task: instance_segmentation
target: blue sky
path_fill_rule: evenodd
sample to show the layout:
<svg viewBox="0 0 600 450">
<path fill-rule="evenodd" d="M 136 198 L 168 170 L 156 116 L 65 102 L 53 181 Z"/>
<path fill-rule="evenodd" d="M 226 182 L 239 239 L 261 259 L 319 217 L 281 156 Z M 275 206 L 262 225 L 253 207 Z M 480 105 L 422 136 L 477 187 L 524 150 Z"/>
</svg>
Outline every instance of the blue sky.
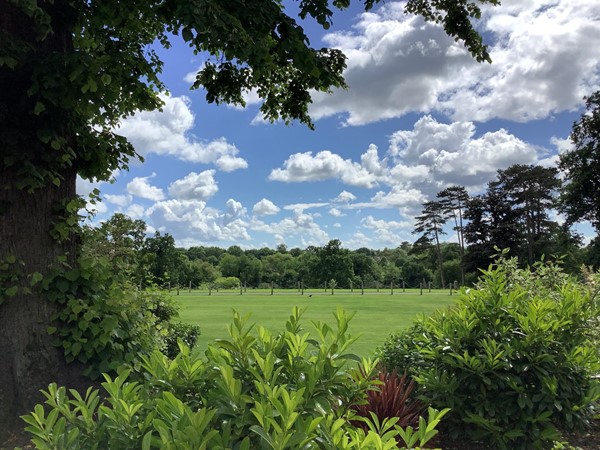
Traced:
<svg viewBox="0 0 600 450">
<path fill-rule="evenodd" d="M 166 64 L 162 78 L 169 90 L 162 112 L 144 112 L 123 121 L 119 132 L 129 138 L 146 162 L 132 164 L 128 172 L 115 173 L 115 182 L 100 184 L 103 199 L 94 221 L 102 221 L 118 211 L 144 220 L 151 230 L 171 233 L 179 246 L 205 245 L 257 247 L 324 245 L 331 239 L 340 239 L 346 248 L 371 247 L 395 247 L 403 241 L 413 241 L 413 218 L 421 204 L 449 185 L 462 184 L 473 194 L 479 193 L 498 171 L 516 163 L 552 166 L 559 152 L 569 148 L 568 135 L 573 122 L 580 116 L 584 96 L 600 88 L 600 3 L 596 0 L 504 0 L 501 7 L 486 8 L 479 26 L 491 48 L 492 64 L 478 64 L 438 27 L 403 13 L 403 3 L 390 1 L 366 14 L 356 7 L 335 16 L 333 27 L 327 31 L 307 22 L 307 31 L 314 47 L 328 46 L 342 49 L 349 58 L 345 76 L 350 89 L 329 95 L 315 94 L 310 112 L 317 126 L 314 132 L 300 124 L 265 123 L 258 114 L 259 100 L 250 92 L 246 109 L 206 104 L 203 91 L 189 91 L 197 69 L 203 64 L 203 55 L 195 55 L 175 37 L 172 49 L 159 52 Z M 86 194 L 92 184 L 81 179 L 77 190 Z M 579 225 L 579 231 L 591 236 L 591 228 Z"/>
</svg>

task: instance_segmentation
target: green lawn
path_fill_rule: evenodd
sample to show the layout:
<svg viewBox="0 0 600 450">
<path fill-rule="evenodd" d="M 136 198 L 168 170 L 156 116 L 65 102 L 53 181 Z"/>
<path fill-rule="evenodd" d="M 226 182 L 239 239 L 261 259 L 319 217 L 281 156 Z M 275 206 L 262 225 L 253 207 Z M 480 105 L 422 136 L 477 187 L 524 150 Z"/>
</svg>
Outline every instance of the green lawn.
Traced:
<svg viewBox="0 0 600 450">
<path fill-rule="evenodd" d="M 348 291 L 336 291 L 335 295 L 316 290 L 308 291 L 302 296 L 294 290 L 276 292 L 272 297 L 269 291 L 248 291 L 241 296 L 238 291 L 214 293 L 210 297 L 207 292 L 183 291 L 176 298 L 181 304 L 180 318 L 184 322 L 201 325 L 201 335 L 198 342 L 198 350 L 203 351 L 208 343 L 215 339 L 227 337 L 226 327 L 231 321 L 233 308 L 243 314 L 252 313 L 251 321 L 272 330 L 283 329 L 284 324 L 294 305 L 306 309 L 304 316 L 307 330 L 311 328 L 310 320 L 322 320 L 334 325 L 333 313 L 340 304 L 347 312 L 356 312 L 350 326 L 350 334 L 362 335 L 351 350 L 366 357 L 394 331 L 407 327 L 419 313 L 430 314 L 435 310 L 452 304 L 457 295 L 450 296 L 448 291 L 423 291 L 423 295 L 419 295 L 419 291 L 395 291 L 391 296 L 389 290 L 379 292 L 369 291 L 362 295 L 356 289 L 353 294 Z"/>
</svg>

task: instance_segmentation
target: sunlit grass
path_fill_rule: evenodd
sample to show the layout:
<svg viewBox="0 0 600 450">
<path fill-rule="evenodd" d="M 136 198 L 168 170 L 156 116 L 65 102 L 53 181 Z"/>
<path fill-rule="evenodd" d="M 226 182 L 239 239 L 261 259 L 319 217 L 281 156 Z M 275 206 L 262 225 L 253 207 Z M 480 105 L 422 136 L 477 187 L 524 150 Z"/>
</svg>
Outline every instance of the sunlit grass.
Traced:
<svg viewBox="0 0 600 450">
<path fill-rule="evenodd" d="M 333 296 L 330 291 L 318 290 L 306 291 L 302 296 L 297 290 L 277 291 L 271 296 L 269 290 L 258 291 L 249 289 L 241 295 L 238 291 L 213 293 L 209 296 L 206 291 L 181 291 L 179 296 L 175 296 L 181 305 L 180 319 L 184 322 L 200 324 L 202 333 L 198 342 L 198 350 L 203 351 L 209 342 L 215 339 L 227 337 L 226 326 L 230 323 L 234 309 L 243 314 L 252 313 L 250 322 L 258 324 L 272 330 L 281 330 L 294 305 L 305 309 L 304 320 L 307 330 L 311 329 L 310 320 L 324 321 L 334 325 L 333 313 L 339 305 L 349 312 L 356 312 L 350 326 L 350 334 L 361 336 L 351 350 L 363 356 L 368 356 L 393 332 L 409 326 L 414 318 L 421 313 L 427 315 L 440 308 L 445 308 L 452 304 L 457 295 L 450 296 L 449 291 L 424 291 L 422 296 L 418 290 L 395 290 L 392 296 L 390 290 L 366 291 L 362 296 L 360 289 L 353 291 L 336 291 Z"/>
</svg>

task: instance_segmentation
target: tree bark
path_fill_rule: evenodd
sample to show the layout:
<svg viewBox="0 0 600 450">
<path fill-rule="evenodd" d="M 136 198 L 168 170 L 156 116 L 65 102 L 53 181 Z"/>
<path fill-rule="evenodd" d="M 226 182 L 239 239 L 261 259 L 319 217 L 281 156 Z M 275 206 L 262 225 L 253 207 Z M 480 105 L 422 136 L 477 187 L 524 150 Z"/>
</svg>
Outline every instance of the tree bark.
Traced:
<svg viewBox="0 0 600 450">
<path fill-rule="evenodd" d="M 76 388 L 90 383 L 80 375 L 81 367 L 75 364 L 67 365 L 61 349 L 52 345 L 47 329 L 59 305 L 48 302 L 34 286 L 32 294 L 19 293 L 13 297 L 5 298 L 0 307 L 0 442 L 7 438 L 8 432 L 23 428 L 24 423 L 18 417 L 31 410 L 35 404 L 44 400 L 39 391 L 52 382 Z M 18 271 L 20 276 L 18 284 L 22 289 L 31 283 L 26 275 L 38 272 L 44 275 L 57 264 L 57 257 L 65 254 L 71 263 L 75 265 L 77 244 L 74 236 L 60 244 L 50 236 L 57 203 L 74 197 L 76 172 L 72 169 L 65 173 L 60 187 L 39 189 L 31 193 L 15 188 L 0 190 L 0 204 L 6 205 L 0 217 L 0 260 L 12 254 L 18 262 L 10 268 Z M 3 182 L 10 178 L 11 174 L 1 173 Z"/>
<path fill-rule="evenodd" d="M 23 178 L 45 176 L 43 170 L 37 173 L 14 161 L 28 162 L 34 167 L 44 168 L 44 164 L 56 157 L 57 151 L 42 143 L 36 134 L 40 118 L 31 112 L 36 101 L 28 92 L 33 79 L 33 64 L 43 55 L 72 52 L 72 37 L 67 25 L 69 6 L 65 0 L 38 3 L 48 9 L 52 22 L 52 32 L 42 39 L 37 36 L 35 22 L 16 3 L 0 0 L 0 26 L 7 35 L 16 41 L 29 43 L 28 52 L 15 68 L 0 67 L 0 204 L 0 263 L 14 257 L 17 262 L 6 269 L 0 269 L 0 289 L 16 285 L 20 288 L 16 296 L 0 298 L 0 447 L 9 434 L 22 430 L 25 424 L 18 418 L 44 399 L 39 391 L 52 382 L 75 388 L 91 383 L 80 375 L 82 367 L 76 364 L 67 365 L 61 349 L 52 346 L 47 330 L 59 306 L 46 300 L 37 287 L 33 287 L 31 293 L 22 292 L 31 284 L 31 274 L 38 272 L 44 276 L 59 263 L 57 257 L 65 255 L 69 264 L 76 266 L 78 244 L 76 235 L 72 235 L 62 242 L 55 240 L 50 233 L 62 205 L 75 197 L 76 167 L 64 166 L 57 175 L 60 182 L 58 187 L 46 176 L 43 187 L 23 188 Z M 68 111 L 62 116 L 54 117 L 59 123 L 68 124 Z M 13 274 L 19 275 L 16 281 L 6 279 Z"/>
<path fill-rule="evenodd" d="M 435 228 L 434 232 L 436 245 L 437 260 L 438 264 L 438 269 L 440 273 L 441 286 L 441 290 L 445 288 L 445 279 L 443 271 L 443 263 L 442 259 L 440 243 L 437 228 L 437 223 L 434 222 Z"/>
</svg>

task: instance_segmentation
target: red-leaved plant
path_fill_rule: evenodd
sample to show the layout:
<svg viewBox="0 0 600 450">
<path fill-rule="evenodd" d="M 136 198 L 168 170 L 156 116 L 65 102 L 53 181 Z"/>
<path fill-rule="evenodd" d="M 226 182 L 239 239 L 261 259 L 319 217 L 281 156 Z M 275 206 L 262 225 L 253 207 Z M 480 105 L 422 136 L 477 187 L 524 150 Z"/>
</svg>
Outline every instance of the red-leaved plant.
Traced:
<svg viewBox="0 0 600 450">
<path fill-rule="evenodd" d="M 415 388 L 415 382 L 412 380 L 408 381 L 406 371 L 400 378 L 395 368 L 391 373 L 382 368 L 377 375 L 377 385 L 374 389 L 367 391 L 366 403 L 351 406 L 357 416 L 371 419 L 371 413 L 375 414 L 380 422 L 387 418 L 398 417 L 397 425 L 404 428 L 410 425 L 414 428 L 418 428 L 419 418 L 426 409 L 426 405 L 417 399 L 410 397 Z M 352 425 L 368 431 L 368 426 L 363 420 L 353 420 Z"/>
</svg>

